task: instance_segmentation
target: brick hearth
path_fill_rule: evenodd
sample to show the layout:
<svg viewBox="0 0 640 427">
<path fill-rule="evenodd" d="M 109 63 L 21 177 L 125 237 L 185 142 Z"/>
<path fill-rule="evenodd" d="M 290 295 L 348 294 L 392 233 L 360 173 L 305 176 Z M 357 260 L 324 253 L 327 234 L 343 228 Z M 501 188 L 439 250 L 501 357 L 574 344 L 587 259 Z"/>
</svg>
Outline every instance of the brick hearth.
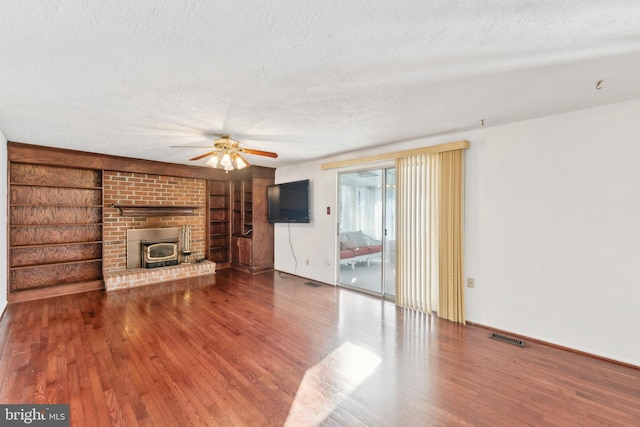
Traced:
<svg viewBox="0 0 640 427">
<path fill-rule="evenodd" d="M 209 261 L 203 261 L 203 262 L 191 264 L 186 264 L 148 269 L 141 268 L 117 271 L 104 273 L 104 277 L 105 287 L 107 292 L 154 284 L 205 275 L 214 274 L 216 263 Z"/>
</svg>

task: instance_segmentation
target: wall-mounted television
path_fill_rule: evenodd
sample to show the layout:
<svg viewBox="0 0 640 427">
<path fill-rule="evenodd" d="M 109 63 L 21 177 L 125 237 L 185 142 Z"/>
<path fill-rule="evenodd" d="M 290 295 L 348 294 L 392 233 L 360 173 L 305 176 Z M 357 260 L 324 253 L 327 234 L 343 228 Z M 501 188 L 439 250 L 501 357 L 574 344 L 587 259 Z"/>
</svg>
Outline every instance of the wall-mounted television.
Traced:
<svg viewBox="0 0 640 427">
<path fill-rule="evenodd" d="M 310 223 L 309 202 L 309 196 L 310 180 L 302 180 L 298 181 L 271 185 L 267 187 L 268 199 L 268 221 L 272 223 Z"/>
</svg>

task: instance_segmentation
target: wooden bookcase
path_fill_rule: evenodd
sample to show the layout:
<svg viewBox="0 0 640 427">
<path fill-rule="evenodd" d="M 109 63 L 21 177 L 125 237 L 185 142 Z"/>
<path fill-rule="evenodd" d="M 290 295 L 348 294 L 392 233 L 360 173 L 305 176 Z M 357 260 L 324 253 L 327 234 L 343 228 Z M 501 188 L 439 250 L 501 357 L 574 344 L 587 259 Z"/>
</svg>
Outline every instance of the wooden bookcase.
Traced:
<svg viewBox="0 0 640 427">
<path fill-rule="evenodd" d="M 216 262 L 216 268 L 226 268 L 230 266 L 231 255 L 230 252 L 230 238 L 231 234 L 230 225 L 230 181 L 208 180 L 208 187 L 208 259 L 212 261 Z"/>
<path fill-rule="evenodd" d="M 253 231 L 253 202 L 252 179 L 240 179 L 232 182 L 233 190 L 233 236 L 249 236 Z"/>
<path fill-rule="evenodd" d="M 102 171 L 96 170 L 11 162 L 9 170 L 9 296 L 29 291 L 39 291 L 44 295 L 43 289 L 65 285 L 102 286 L 102 252 L 103 202 Z"/>
<path fill-rule="evenodd" d="M 273 269 L 273 225 L 267 222 L 267 186 L 274 183 L 274 169 L 253 166 L 239 171 L 234 171 L 231 177 L 232 231 L 231 254 L 231 267 L 254 273 Z"/>
</svg>

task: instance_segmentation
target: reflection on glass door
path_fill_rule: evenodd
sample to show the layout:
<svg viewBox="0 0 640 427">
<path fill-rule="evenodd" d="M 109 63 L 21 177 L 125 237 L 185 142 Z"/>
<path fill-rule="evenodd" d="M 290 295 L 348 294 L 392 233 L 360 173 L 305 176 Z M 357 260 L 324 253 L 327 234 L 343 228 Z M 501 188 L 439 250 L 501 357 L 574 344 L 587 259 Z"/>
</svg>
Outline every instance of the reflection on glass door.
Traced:
<svg viewBox="0 0 640 427">
<path fill-rule="evenodd" d="M 395 251 L 388 250 L 390 241 L 395 241 L 395 191 L 385 191 L 387 187 L 386 181 L 395 176 L 395 171 L 391 176 L 389 172 L 394 170 L 377 169 L 340 174 L 339 182 L 339 257 L 340 263 L 338 280 L 341 285 L 380 295 L 393 295 L 395 291 L 394 280 L 394 269 L 386 269 L 395 259 Z M 392 184 L 395 188 L 395 178 Z"/>
</svg>

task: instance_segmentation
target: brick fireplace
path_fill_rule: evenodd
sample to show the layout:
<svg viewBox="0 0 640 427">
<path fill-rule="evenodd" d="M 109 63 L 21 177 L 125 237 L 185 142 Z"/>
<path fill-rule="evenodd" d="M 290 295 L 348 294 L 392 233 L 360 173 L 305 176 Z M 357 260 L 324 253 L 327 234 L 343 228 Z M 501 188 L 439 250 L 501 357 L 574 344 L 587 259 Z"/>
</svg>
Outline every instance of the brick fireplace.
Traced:
<svg viewBox="0 0 640 427">
<path fill-rule="evenodd" d="M 134 229 L 147 229 L 180 228 L 190 226 L 191 234 L 190 245 L 191 259 L 204 258 L 205 250 L 206 218 L 206 181 L 201 179 L 185 178 L 125 172 L 104 171 L 103 180 L 104 205 L 103 250 L 103 268 L 106 291 L 214 273 L 215 263 L 206 262 L 157 268 L 153 272 L 142 269 L 127 269 L 127 231 Z M 116 205 L 185 205 L 202 206 L 194 210 L 194 215 L 158 216 L 123 216 Z"/>
</svg>

